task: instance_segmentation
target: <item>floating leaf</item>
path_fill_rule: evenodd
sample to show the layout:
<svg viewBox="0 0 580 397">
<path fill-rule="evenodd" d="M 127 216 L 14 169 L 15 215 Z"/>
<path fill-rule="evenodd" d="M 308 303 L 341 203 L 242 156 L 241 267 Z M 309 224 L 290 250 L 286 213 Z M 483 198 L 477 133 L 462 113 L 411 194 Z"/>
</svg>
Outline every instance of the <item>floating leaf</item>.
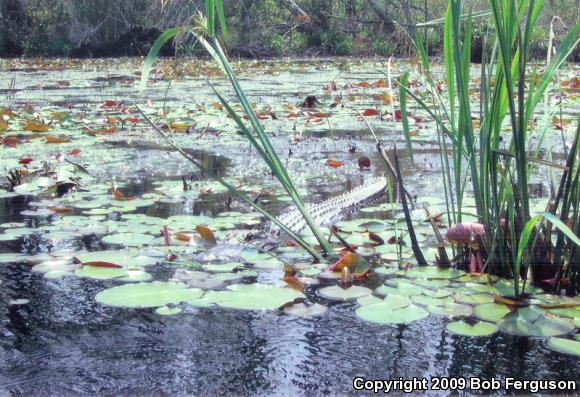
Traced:
<svg viewBox="0 0 580 397">
<path fill-rule="evenodd" d="M 203 291 L 199 289 L 194 289 L 188 288 L 186 284 L 181 283 L 156 281 L 133 284 L 128 284 L 107 289 L 97 294 L 95 298 L 97 302 L 111 306 L 135 308 L 157 307 L 169 304 L 178 304 L 182 302 L 190 303 L 197 300 L 203 295 Z"/>
<path fill-rule="evenodd" d="M 348 300 L 356 299 L 363 296 L 371 295 L 372 291 L 366 287 L 356 286 L 352 286 L 346 289 L 344 289 L 339 286 L 328 286 L 330 287 L 325 287 L 318 290 L 318 293 L 322 296 L 329 299 L 333 299 L 345 301 Z"/>
<path fill-rule="evenodd" d="M 488 336 L 496 332 L 497 332 L 498 328 L 495 324 L 479 321 L 474 324 L 469 324 L 463 321 L 458 321 L 447 324 L 446 328 L 450 332 L 458 335 L 474 337 Z"/>
<path fill-rule="evenodd" d="M 306 298 L 303 294 L 292 289 L 256 283 L 257 284 L 235 284 L 227 287 L 227 291 L 211 291 L 206 294 L 205 299 L 224 307 L 249 310 L 271 310 L 279 308 L 288 303 L 300 298 Z"/>
<path fill-rule="evenodd" d="M 424 267 L 418 267 L 410 270 L 406 272 L 406 276 L 414 278 L 442 279 L 453 279 L 461 276 L 465 274 L 464 272 L 459 270 L 447 268 L 441 268 L 434 266 L 426 266 Z"/>
<path fill-rule="evenodd" d="M 215 246 L 217 243 L 216 237 L 209 227 L 200 224 L 196 226 L 196 230 L 200 235 L 206 246 L 211 247 Z"/>
<path fill-rule="evenodd" d="M 25 131 L 40 132 L 47 132 L 49 129 L 49 125 L 38 121 L 32 120 L 28 120 L 27 119 L 23 128 Z"/>
<path fill-rule="evenodd" d="M 514 335 L 531 336 L 557 336 L 569 333 L 575 329 L 575 326 L 568 321 L 552 316 L 547 315 L 540 309 L 534 306 L 522 308 L 508 314 L 499 322 L 499 327 L 503 332 Z"/>
<path fill-rule="evenodd" d="M 335 160 L 329 159 L 326 163 L 327 165 L 333 168 L 338 168 L 343 166 L 344 164 L 343 162 Z"/>
<path fill-rule="evenodd" d="M 448 317 L 470 316 L 473 314 L 473 310 L 470 306 L 461 304 L 453 303 L 447 303 L 443 305 L 432 306 L 434 305 L 427 306 L 427 310 L 434 315 Z"/>
<path fill-rule="evenodd" d="M 457 302 L 471 304 L 479 304 L 490 303 L 494 302 L 494 298 L 490 295 L 481 293 L 479 294 L 464 294 L 458 293 L 454 297 Z"/>
<path fill-rule="evenodd" d="M 511 311 L 507 306 L 503 304 L 493 303 L 478 304 L 474 309 L 474 313 L 476 317 L 482 320 L 493 322 L 498 322 L 506 315 Z"/>
<path fill-rule="evenodd" d="M 554 337 L 548 339 L 547 345 L 549 348 L 561 353 L 573 355 L 580 357 L 580 342 L 569 339 Z"/>
<path fill-rule="evenodd" d="M 386 286 L 382 286 L 376 289 L 375 292 L 380 295 L 389 295 L 393 294 L 394 295 L 411 296 L 420 295 L 423 293 L 424 289 L 418 286 L 411 284 L 401 283 L 395 288 Z"/>
<path fill-rule="evenodd" d="M 83 266 L 102 267 L 113 268 L 120 268 L 123 266 L 109 262 L 101 261 L 91 261 L 89 262 L 82 263 Z"/>
<path fill-rule="evenodd" d="M 118 245 L 131 246 L 135 247 L 150 244 L 155 238 L 154 236 L 146 234 L 138 233 L 120 233 L 116 234 L 112 234 L 104 237 L 102 241 L 109 244 L 114 244 Z"/>
<path fill-rule="evenodd" d="M 382 324 L 405 324 L 425 318 L 429 315 L 428 311 L 416 305 L 411 305 L 400 308 L 393 308 L 389 302 L 381 302 L 362 306 L 356 310 L 356 315 L 366 321 Z"/>
</svg>

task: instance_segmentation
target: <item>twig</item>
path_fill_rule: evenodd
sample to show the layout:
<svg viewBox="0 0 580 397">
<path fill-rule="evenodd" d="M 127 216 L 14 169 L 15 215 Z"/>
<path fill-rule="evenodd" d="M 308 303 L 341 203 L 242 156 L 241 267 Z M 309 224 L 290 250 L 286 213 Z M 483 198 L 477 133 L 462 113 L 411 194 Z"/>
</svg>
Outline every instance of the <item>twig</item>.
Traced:
<svg viewBox="0 0 580 397">
<path fill-rule="evenodd" d="M 439 246 L 437 247 L 439 255 L 439 264 L 442 267 L 450 267 L 451 263 L 450 262 L 444 246 L 444 241 L 439 230 L 439 228 L 436 224 L 433 217 L 432 217 L 428 208 L 425 203 L 424 208 L 425 212 L 432 227 L 439 244 Z"/>
<path fill-rule="evenodd" d="M 404 191 L 402 176 L 401 175 L 399 162 L 396 147 L 394 148 L 395 168 L 401 193 L 401 199 L 409 236 L 411 240 L 412 249 L 419 266 L 426 266 L 428 265 L 419 246 L 413 226 L 406 198 Z"/>
<path fill-rule="evenodd" d="M 398 182 L 397 175 L 395 169 L 392 164 L 388 158 L 386 153 L 382 147 L 382 145 L 375 133 L 372 127 L 364 115 L 357 109 L 355 110 L 363 119 L 369 130 L 373 136 L 375 140 L 377 149 L 382 159 L 395 181 Z M 414 208 L 413 200 L 411 195 L 403 186 L 402 190 L 411 202 L 411 203 Z M 398 184 L 401 186 L 403 184 Z"/>
</svg>

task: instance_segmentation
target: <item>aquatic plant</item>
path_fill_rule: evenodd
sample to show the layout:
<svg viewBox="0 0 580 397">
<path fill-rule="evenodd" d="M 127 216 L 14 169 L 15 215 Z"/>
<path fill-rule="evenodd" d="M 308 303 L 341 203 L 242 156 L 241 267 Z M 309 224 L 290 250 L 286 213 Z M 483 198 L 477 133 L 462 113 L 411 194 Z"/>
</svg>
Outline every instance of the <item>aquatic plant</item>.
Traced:
<svg viewBox="0 0 580 397">
<path fill-rule="evenodd" d="M 480 240 L 484 265 L 490 273 L 509 274 L 514 278 L 513 296 L 519 297 L 524 290 L 529 267 L 541 280 L 548 278 L 577 280 L 578 264 L 577 234 L 580 230 L 578 202 L 579 186 L 578 131 L 574 137 L 558 192 L 552 199 L 549 207 L 542 216 L 551 226 L 541 222 L 539 217 L 532 218 L 528 193 L 529 173 L 536 164 L 554 167 L 559 165 L 543 161 L 539 155 L 543 138 L 536 147 L 530 139 L 530 131 L 533 127 L 542 138 L 550 124 L 552 109 L 544 109 L 543 123 L 536 124 L 532 118 L 536 107 L 545 94 L 558 69 L 579 42 L 580 24 L 572 27 L 543 72 L 529 64 L 530 41 L 543 5 L 543 0 L 509 1 L 489 0 L 489 12 L 463 13 L 464 8 L 462 0 L 449 0 L 445 19 L 419 24 L 418 28 L 444 23 L 444 55 L 446 96 L 440 83 L 435 80 L 420 33 L 416 35 L 415 41 L 422 67 L 423 76 L 434 105 L 430 106 L 402 82 L 401 89 L 432 116 L 441 132 L 438 136 L 449 221 L 454 224 L 462 224 L 464 194 L 469 180 L 475 200 L 476 214 L 484 233 Z M 471 72 L 470 54 L 473 18 L 490 16 L 493 29 L 493 44 L 491 52 L 484 44 L 484 57 L 480 77 L 479 114 L 473 114 L 470 92 Z M 507 123 L 511 131 L 511 141 L 506 149 L 502 149 L 502 127 Z M 551 243 L 552 226 L 558 229 L 556 245 Z M 577 291 L 577 285 L 567 287 L 570 292 Z"/>
<path fill-rule="evenodd" d="M 166 31 L 158 38 L 152 47 L 143 67 L 141 82 L 141 91 L 145 87 L 153 62 L 162 46 L 169 40 L 178 35 L 188 33 L 194 35 L 197 41 L 202 44 L 207 51 L 218 64 L 223 72 L 229 79 L 246 116 L 252 128 L 247 126 L 224 98 L 213 88 L 216 95 L 221 103 L 256 150 L 284 188 L 326 255 L 334 255 L 332 248 L 322 234 L 318 225 L 308 210 L 281 160 L 271 144 L 270 140 L 239 83 L 223 50 L 216 33 L 215 18 L 217 10 L 221 29 L 223 33 L 227 33 L 221 0 L 206 0 L 205 5 L 205 17 L 200 14 L 196 25 L 192 27 L 177 27 Z M 312 253 L 312 247 L 306 247 L 304 241 L 298 242 Z M 271 220 L 274 218 L 268 214 Z"/>
</svg>

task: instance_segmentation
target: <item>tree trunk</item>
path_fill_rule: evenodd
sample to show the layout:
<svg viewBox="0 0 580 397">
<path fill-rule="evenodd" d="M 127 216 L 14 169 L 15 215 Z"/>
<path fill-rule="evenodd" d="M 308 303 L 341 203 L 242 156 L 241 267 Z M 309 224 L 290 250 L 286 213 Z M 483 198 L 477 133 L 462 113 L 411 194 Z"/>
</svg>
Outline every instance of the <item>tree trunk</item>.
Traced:
<svg viewBox="0 0 580 397">
<path fill-rule="evenodd" d="M 384 25 L 384 28 L 388 31 L 392 31 L 396 28 L 394 23 L 389 17 L 381 8 L 381 7 L 377 2 L 376 0 L 368 0 L 368 2 L 371 7 L 377 16 L 380 18 Z"/>
</svg>

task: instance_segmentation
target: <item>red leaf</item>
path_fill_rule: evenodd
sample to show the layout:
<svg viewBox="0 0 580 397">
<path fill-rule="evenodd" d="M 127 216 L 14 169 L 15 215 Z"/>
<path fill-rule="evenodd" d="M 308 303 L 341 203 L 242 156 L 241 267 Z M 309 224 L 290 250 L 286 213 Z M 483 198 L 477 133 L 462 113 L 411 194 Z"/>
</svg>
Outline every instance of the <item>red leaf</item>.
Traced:
<svg viewBox="0 0 580 397">
<path fill-rule="evenodd" d="M 334 168 L 338 168 L 344 165 L 344 163 L 336 160 L 332 160 L 328 159 L 326 163 L 327 165 Z"/>
<path fill-rule="evenodd" d="M 81 150 L 79 149 L 73 149 L 68 152 L 69 155 L 76 156 L 80 154 L 81 152 Z"/>
<path fill-rule="evenodd" d="M 395 121 L 399 122 L 402 121 L 402 114 L 401 110 L 397 109 L 395 112 Z"/>
<path fill-rule="evenodd" d="M 33 160 L 32 158 L 26 157 L 27 158 L 23 158 L 19 160 L 19 164 L 21 164 L 25 165 L 30 164 Z"/>
<path fill-rule="evenodd" d="M 365 116 L 374 116 L 379 114 L 379 112 L 375 109 L 368 108 L 370 109 L 366 109 L 361 113 Z"/>
<path fill-rule="evenodd" d="M 379 245 L 383 245 L 385 243 L 383 239 L 380 236 L 373 232 L 369 232 L 369 238 L 374 241 L 378 243 Z"/>
<path fill-rule="evenodd" d="M 85 266 L 101 267 L 112 268 L 123 268 L 121 267 L 123 266 L 112 263 L 103 261 L 92 261 L 88 262 L 83 262 L 82 265 Z"/>
</svg>

